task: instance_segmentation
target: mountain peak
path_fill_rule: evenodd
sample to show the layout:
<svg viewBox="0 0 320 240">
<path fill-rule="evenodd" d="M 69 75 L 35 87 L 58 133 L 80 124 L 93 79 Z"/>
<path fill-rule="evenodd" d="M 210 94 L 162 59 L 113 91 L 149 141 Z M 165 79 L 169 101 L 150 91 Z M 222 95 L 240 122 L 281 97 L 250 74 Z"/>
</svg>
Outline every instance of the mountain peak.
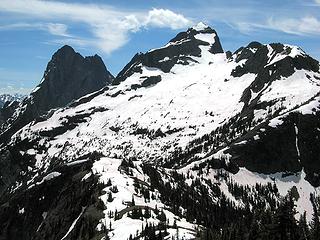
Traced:
<svg viewBox="0 0 320 240">
<path fill-rule="evenodd" d="M 62 46 L 59 50 L 58 48 L 57 52 L 62 51 L 76 51 L 69 45 L 66 45 Z"/>
<path fill-rule="evenodd" d="M 167 73 L 177 64 L 184 65 L 188 65 L 191 63 L 197 63 L 200 58 L 204 59 L 207 53 L 212 54 L 222 53 L 224 52 L 219 39 L 218 35 L 215 30 L 214 30 L 205 24 L 201 22 L 195 26 L 179 33 L 164 46 L 159 48 L 150 50 L 144 54 L 136 54 L 128 64 L 120 72 L 112 84 L 117 85 L 136 72 L 141 72 L 141 67 L 143 66 L 157 68 Z"/>
<path fill-rule="evenodd" d="M 68 45 L 65 45 L 59 49 L 55 52 L 53 56 L 55 56 L 60 55 L 58 56 L 64 55 L 62 56 L 67 55 L 76 54 L 76 52 L 72 47 Z"/>
<path fill-rule="evenodd" d="M 41 82 L 31 95 L 34 97 L 39 96 L 44 97 L 43 93 L 50 96 L 53 101 L 47 106 L 44 108 L 49 109 L 52 107 L 63 106 L 71 101 L 89 93 L 99 90 L 106 85 L 112 83 L 113 77 L 107 70 L 100 56 L 97 55 L 84 57 L 78 53 L 71 47 L 65 44 L 64 46 L 55 52 L 51 60 L 48 65 Z"/>
<path fill-rule="evenodd" d="M 208 25 L 202 22 L 197 23 L 195 26 L 194 26 L 191 28 L 197 31 L 202 31 L 208 29 L 206 28 L 210 28 Z"/>
<path fill-rule="evenodd" d="M 54 53 L 48 64 L 41 81 L 37 87 L 32 92 L 29 97 L 22 101 L 19 108 L 22 109 L 17 116 L 12 116 L 18 119 L 4 128 L 9 130 L 6 134 L 0 133 L 0 141 L 9 137 L 16 131 L 28 123 L 52 109 L 59 107 L 63 107 L 75 100 L 88 94 L 99 90 L 112 82 L 114 78 L 110 72 L 108 71 L 101 58 L 97 55 L 89 57 L 84 57 L 75 51 L 72 47 L 65 45 Z"/>
<path fill-rule="evenodd" d="M 42 82 L 20 108 L 22 113 L 14 123 L 16 134 L 5 143 L 0 137 L 0 217 L 0 239 L 62 239 L 111 239 L 194 239 L 198 236 L 214 236 L 218 240 L 231 233 L 242 238 L 266 234 L 281 235 L 282 221 L 272 221 L 271 231 L 243 231 L 239 228 L 248 218 L 250 227 L 265 222 L 262 218 L 275 219 L 290 202 L 290 220 L 298 216 L 298 210 L 303 216 L 303 226 L 313 219 L 317 204 L 314 200 L 320 185 L 320 82 L 319 63 L 304 54 L 300 48 L 279 43 L 267 44 L 252 42 L 232 55 L 216 52 L 222 49 L 216 31 L 199 23 L 195 28 L 190 28 L 180 33 L 164 46 L 145 53 L 136 54 L 120 73 L 113 84 L 97 91 L 91 88 L 104 83 L 105 68 L 99 56 L 83 57 L 66 46 L 58 51 L 48 67 Z M 43 117 L 39 115 L 49 109 L 50 113 Z M 95 91 L 87 95 L 82 89 Z M 36 120 L 21 129 L 24 123 Z M 71 103 L 79 94 L 83 97 Z M 52 107 L 68 106 L 58 110 Z M 295 224 L 290 224 L 290 231 L 294 229 Z M 295 240 L 302 236 L 292 235 Z M 267 215 L 260 216 L 267 209 Z"/>
</svg>

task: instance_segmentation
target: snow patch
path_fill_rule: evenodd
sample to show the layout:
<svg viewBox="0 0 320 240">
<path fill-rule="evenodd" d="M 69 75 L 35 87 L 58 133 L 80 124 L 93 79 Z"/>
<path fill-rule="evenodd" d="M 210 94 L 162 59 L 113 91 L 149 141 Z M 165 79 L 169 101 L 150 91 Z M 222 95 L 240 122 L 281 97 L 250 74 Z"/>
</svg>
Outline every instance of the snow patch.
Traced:
<svg viewBox="0 0 320 240">
<path fill-rule="evenodd" d="M 298 143 L 298 136 L 299 132 L 298 128 L 296 124 L 294 124 L 295 134 L 295 141 L 298 158 L 299 163 L 300 161 L 300 151 Z"/>
<path fill-rule="evenodd" d="M 191 28 L 195 29 L 194 30 L 198 31 L 202 31 L 206 29 L 207 27 L 208 29 L 208 25 L 204 24 L 206 23 L 200 22 Z"/>
<path fill-rule="evenodd" d="M 73 229 L 77 222 L 83 214 L 86 208 L 84 207 L 82 207 L 82 210 L 78 217 L 74 220 L 66 234 L 60 239 L 63 240 L 67 238 L 70 233 Z"/>
<path fill-rule="evenodd" d="M 299 194 L 299 198 L 297 202 L 297 210 L 299 214 L 295 215 L 298 220 L 300 214 L 303 214 L 306 210 L 308 221 L 311 221 L 312 217 L 313 210 L 312 205 L 310 199 L 310 194 L 312 193 L 316 194 L 320 189 L 319 187 L 315 188 L 305 179 L 306 175 L 303 170 L 295 175 L 283 177 L 283 173 L 277 173 L 268 175 L 264 174 L 255 173 L 250 171 L 245 168 L 240 168 L 238 174 L 230 175 L 234 181 L 242 185 L 246 185 L 253 186 L 257 183 L 266 185 L 268 183 L 274 183 L 276 184 L 280 194 L 284 197 L 292 187 L 296 186 Z"/>
<path fill-rule="evenodd" d="M 275 118 L 271 120 L 270 121 L 268 125 L 271 127 L 276 128 L 278 126 L 283 124 L 283 120 L 282 120 L 279 118 Z"/>
<path fill-rule="evenodd" d="M 23 208 L 21 210 L 20 208 L 18 212 L 20 213 L 18 214 L 24 214 L 25 213 L 25 209 Z"/>
<path fill-rule="evenodd" d="M 216 34 L 212 33 L 198 33 L 200 34 L 196 34 L 194 37 L 199 40 L 209 43 L 211 45 L 215 43 L 215 40 Z"/>
</svg>

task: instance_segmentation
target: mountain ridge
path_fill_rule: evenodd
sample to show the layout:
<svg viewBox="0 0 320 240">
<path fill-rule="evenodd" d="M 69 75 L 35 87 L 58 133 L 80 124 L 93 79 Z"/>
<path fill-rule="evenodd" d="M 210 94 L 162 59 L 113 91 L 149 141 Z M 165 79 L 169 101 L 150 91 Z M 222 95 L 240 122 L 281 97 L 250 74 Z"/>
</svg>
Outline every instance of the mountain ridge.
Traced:
<svg viewBox="0 0 320 240">
<path fill-rule="evenodd" d="M 165 45 L 164 47 L 156 49 L 152 49 L 148 51 L 144 54 L 138 52 L 129 62 L 118 74 L 113 84 L 117 85 L 126 78 L 131 75 L 135 72 L 140 72 L 141 70 L 139 67 L 140 64 L 144 65 L 148 67 L 156 67 L 160 69 L 165 72 L 169 72 L 173 66 L 177 63 L 184 64 L 188 64 L 188 61 L 194 61 L 190 56 L 199 56 L 201 53 L 201 49 L 198 47 L 202 45 L 210 47 L 209 52 L 214 53 L 224 53 L 218 36 L 216 31 L 205 25 L 201 25 L 201 28 L 196 26 L 188 29 L 186 32 L 182 32 L 178 34 Z M 205 38 L 201 38 L 204 34 Z"/>
<path fill-rule="evenodd" d="M 8 220 L 0 218 L 0 226 L 8 226 L 1 236 L 29 236 L 34 234 L 34 239 L 51 239 L 67 237 L 71 239 L 129 239 L 161 234 L 180 239 L 179 234 L 187 238 L 221 239 L 227 235 L 231 237 L 238 225 L 254 239 L 255 234 L 241 225 L 250 223 L 256 218 L 264 224 L 265 218 L 259 215 L 260 211 L 276 215 L 289 204 L 296 204 L 297 214 L 289 215 L 292 222 L 304 214 L 305 222 L 312 222 L 316 199 L 320 184 L 319 178 L 320 170 L 318 138 L 320 134 L 320 80 L 319 63 L 297 47 L 283 44 L 263 44 L 253 42 L 231 54 L 223 51 L 221 44 L 213 45 L 220 42 L 215 31 L 202 23 L 179 34 L 163 47 L 134 56 L 109 86 L 87 95 L 62 108 L 56 109 L 49 115 L 28 124 L 13 135 L 9 143 L 1 148 L 0 215 L 7 212 Z M 277 217 L 268 224 L 277 224 Z M 24 202 L 24 195 L 32 196 Z M 33 202 L 40 204 L 36 209 Z M 11 224 L 19 221 L 25 224 Z M 34 222 L 28 220 L 32 215 Z"/>
<path fill-rule="evenodd" d="M 7 94 L 3 93 L 5 94 L 0 94 L 0 108 L 5 107 L 3 106 L 7 103 L 6 102 L 18 101 L 22 100 L 25 96 L 24 94 L 14 93 L 16 94 Z"/>
</svg>

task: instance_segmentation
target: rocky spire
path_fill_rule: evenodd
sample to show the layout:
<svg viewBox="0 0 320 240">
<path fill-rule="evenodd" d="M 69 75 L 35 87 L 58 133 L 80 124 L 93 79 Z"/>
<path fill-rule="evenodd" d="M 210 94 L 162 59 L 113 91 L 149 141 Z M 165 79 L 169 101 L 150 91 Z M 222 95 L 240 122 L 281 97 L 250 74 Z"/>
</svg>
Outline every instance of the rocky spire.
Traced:
<svg viewBox="0 0 320 240">
<path fill-rule="evenodd" d="M 54 54 L 48 64 L 40 83 L 32 92 L 28 98 L 24 99 L 19 106 L 16 113 L 2 126 L 2 132 L 0 136 L 1 140 L 9 137 L 22 127 L 53 108 L 64 107 L 72 101 L 90 93 L 97 91 L 107 85 L 111 84 L 114 78 L 110 72 L 106 68 L 101 58 L 97 55 L 85 57 L 74 51 L 72 47 L 65 45 Z"/>
</svg>

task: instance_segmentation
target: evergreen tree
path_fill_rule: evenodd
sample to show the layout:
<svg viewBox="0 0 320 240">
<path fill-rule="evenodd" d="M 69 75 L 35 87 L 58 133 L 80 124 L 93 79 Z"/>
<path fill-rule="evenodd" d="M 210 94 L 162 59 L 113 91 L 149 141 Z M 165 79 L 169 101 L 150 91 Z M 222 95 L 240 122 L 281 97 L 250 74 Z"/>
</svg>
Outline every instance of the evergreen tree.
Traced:
<svg viewBox="0 0 320 240">
<path fill-rule="evenodd" d="M 312 201 L 313 211 L 312 220 L 310 225 L 311 229 L 311 239 L 314 240 L 318 240 L 320 235 L 320 224 L 319 215 L 320 217 L 319 203 L 320 203 L 319 198 L 315 198 L 315 197 L 312 193 L 310 196 L 311 203 Z"/>
<path fill-rule="evenodd" d="M 277 233 L 281 240 L 291 240 L 298 239 L 299 235 L 297 231 L 297 224 L 296 220 L 294 216 L 297 212 L 296 213 L 293 197 L 289 194 L 284 200 L 280 206 L 276 214 Z"/>
<path fill-rule="evenodd" d="M 109 178 L 106 184 L 107 187 L 112 186 L 112 183 L 110 178 Z"/>
<path fill-rule="evenodd" d="M 114 220 L 118 220 L 118 213 L 117 208 L 115 211 Z"/>
<path fill-rule="evenodd" d="M 304 212 L 304 214 L 300 216 L 300 217 L 298 225 L 298 230 L 300 233 L 300 240 L 309 240 L 310 238 L 310 233 L 306 218 L 306 212 Z"/>
<path fill-rule="evenodd" d="M 131 201 L 132 206 L 135 206 L 135 202 L 133 194 L 132 197 L 132 203 Z"/>
<path fill-rule="evenodd" d="M 145 207 L 144 212 L 144 218 L 148 219 L 149 218 L 151 217 L 151 212 L 149 208 L 147 207 Z"/>
<path fill-rule="evenodd" d="M 113 200 L 113 197 L 111 192 L 109 192 L 108 195 L 107 201 L 110 202 L 114 201 Z"/>
</svg>

